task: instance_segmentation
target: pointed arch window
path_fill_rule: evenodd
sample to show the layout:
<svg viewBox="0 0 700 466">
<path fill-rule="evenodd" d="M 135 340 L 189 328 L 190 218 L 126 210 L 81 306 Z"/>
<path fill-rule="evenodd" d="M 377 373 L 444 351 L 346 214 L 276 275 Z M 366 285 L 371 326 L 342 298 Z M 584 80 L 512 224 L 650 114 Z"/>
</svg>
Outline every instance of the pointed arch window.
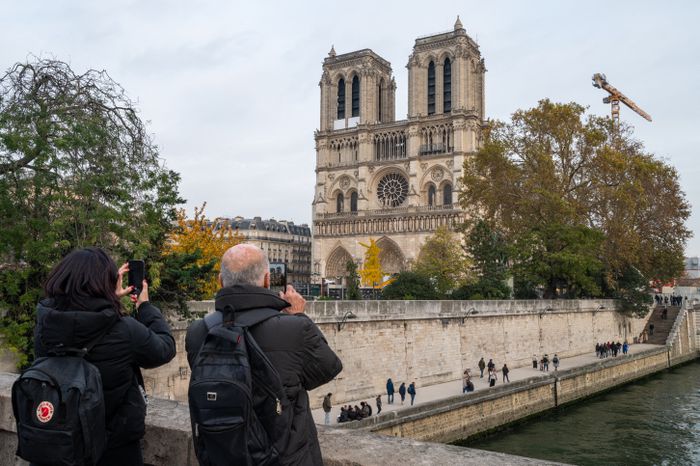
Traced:
<svg viewBox="0 0 700 466">
<path fill-rule="evenodd" d="M 351 105 L 352 105 L 351 112 L 352 110 L 351 117 L 358 117 L 360 113 L 360 84 L 358 76 L 354 76 L 352 82 L 352 94 Z"/>
<path fill-rule="evenodd" d="M 377 89 L 378 101 L 378 121 L 381 122 L 383 121 L 383 112 L 382 108 L 383 104 L 382 100 L 382 96 L 384 84 L 384 80 L 382 79 L 379 84 Z"/>
<path fill-rule="evenodd" d="M 336 202 L 336 212 L 339 213 L 343 212 L 344 208 L 344 196 L 341 192 L 337 195 Z"/>
<path fill-rule="evenodd" d="M 427 109 L 429 115 L 435 114 L 435 65 L 433 61 L 430 61 L 428 68 L 428 86 L 427 91 L 428 109 Z"/>
<path fill-rule="evenodd" d="M 435 204 L 436 193 L 436 189 L 434 185 L 430 184 L 428 190 L 428 205 L 430 206 L 434 206 Z"/>
<path fill-rule="evenodd" d="M 345 81 L 341 78 L 338 83 L 337 107 L 337 119 L 345 119 Z"/>
<path fill-rule="evenodd" d="M 357 212 L 358 194 L 354 190 L 351 194 L 350 205 L 350 211 L 353 212 Z"/>
<path fill-rule="evenodd" d="M 446 58 L 444 63 L 443 70 L 443 105 L 444 113 L 451 113 L 451 62 L 449 58 Z"/>
<path fill-rule="evenodd" d="M 443 205 L 451 205 L 452 203 L 452 187 L 450 184 L 446 184 L 443 188 Z"/>
</svg>

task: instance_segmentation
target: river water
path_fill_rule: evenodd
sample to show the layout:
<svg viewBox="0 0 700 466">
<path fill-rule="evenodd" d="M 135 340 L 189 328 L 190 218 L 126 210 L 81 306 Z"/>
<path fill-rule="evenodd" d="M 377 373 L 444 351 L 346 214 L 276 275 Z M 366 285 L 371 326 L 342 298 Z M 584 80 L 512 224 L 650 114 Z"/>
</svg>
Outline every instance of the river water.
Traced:
<svg viewBox="0 0 700 466">
<path fill-rule="evenodd" d="M 459 443 L 463 446 L 579 465 L 700 465 L 700 361 L 655 375 L 521 424 L 492 436 L 472 442 Z"/>
</svg>

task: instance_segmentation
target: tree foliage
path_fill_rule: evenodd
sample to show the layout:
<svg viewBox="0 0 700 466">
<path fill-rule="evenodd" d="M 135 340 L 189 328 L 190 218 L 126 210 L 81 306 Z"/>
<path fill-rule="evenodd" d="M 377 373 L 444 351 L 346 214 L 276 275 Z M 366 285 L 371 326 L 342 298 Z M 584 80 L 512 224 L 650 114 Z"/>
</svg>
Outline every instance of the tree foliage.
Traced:
<svg viewBox="0 0 700 466">
<path fill-rule="evenodd" d="M 88 246 L 103 247 L 120 260 L 132 257 L 144 258 L 157 268 L 161 249 L 175 213 L 174 206 L 181 202 L 177 190 L 179 175 L 163 167 L 158 152 L 136 110 L 122 88 L 103 71 L 90 70 L 78 75 L 61 61 L 38 59 L 32 62 L 15 64 L 0 79 L 0 216 L 3 220 L 0 224 L 0 309 L 5 311 L 1 326 L 8 346 L 21 355 L 21 365 L 30 353 L 34 307 L 41 294 L 41 286 L 48 272 L 59 259 L 73 249 Z"/>
<path fill-rule="evenodd" d="M 370 238 L 370 243 L 368 244 L 360 243 L 360 245 L 366 248 L 363 267 L 360 271 L 361 280 L 363 285 L 366 286 L 378 287 L 383 281 L 383 273 L 381 268 L 381 264 L 379 256 L 381 250 L 374 239 Z"/>
<path fill-rule="evenodd" d="M 502 234 L 483 220 L 477 220 L 466 234 L 465 249 L 472 264 L 472 268 L 476 275 L 476 280 L 461 287 L 453 294 L 453 299 L 507 299 L 512 292 L 506 282 L 509 277 L 508 261 L 511 254 L 510 248 Z"/>
<path fill-rule="evenodd" d="M 443 297 L 436 289 L 430 277 L 421 274 L 414 271 L 405 271 L 398 274 L 393 282 L 382 289 L 382 299 L 391 300 L 437 300 Z"/>
<path fill-rule="evenodd" d="M 457 235 L 444 226 L 438 228 L 433 235 L 426 240 L 419 253 L 413 269 L 418 274 L 430 278 L 434 283 L 436 291 L 441 295 L 447 295 L 465 282 L 469 276 L 469 265 Z"/>
<path fill-rule="evenodd" d="M 194 218 L 188 219 L 184 208 L 177 211 L 177 226 L 169 235 L 165 250 L 165 257 L 176 263 L 181 263 L 181 269 L 177 271 L 172 270 L 169 278 L 175 286 L 167 290 L 180 301 L 185 298 L 191 300 L 212 299 L 219 288 L 218 275 L 220 271 L 220 260 L 226 250 L 244 241 L 244 237 L 237 232 L 232 230 L 228 223 L 216 221 L 210 221 L 204 214 L 206 202 L 200 208 L 194 207 Z"/>
<path fill-rule="evenodd" d="M 534 269 L 524 267 L 531 272 L 515 281 L 551 289 L 552 281 L 547 282 L 547 276 L 553 277 L 564 263 L 580 269 L 565 279 L 582 281 L 567 287 L 567 295 L 575 288 L 583 295 L 598 292 L 589 277 L 600 268 L 605 289 L 616 289 L 618 281 L 629 267 L 635 267 L 644 277 L 666 279 L 678 276 L 682 269 L 684 245 L 691 234 L 684 224 L 691 211 L 678 182 L 678 174 L 672 166 L 646 152 L 641 143 L 633 139 L 631 129 L 623 125 L 619 131 L 614 129 L 609 118 L 585 117 L 585 108 L 575 103 L 561 104 L 543 100 L 535 108 L 516 111 L 510 123 L 494 122 L 486 133 L 483 147 L 464 163 L 463 190 L 460 199 L 462 205 L 503 232 L 508 242 L 534 254 L 546 253 L 550 259 L 543 261 L 529 255 Z M 595 250 L 588 250 L 577 244 L 579 239 Z M 544 235 L 555 234 L 551 242 Z M 600 263 L 600 267 L 592 262 L 594 256 Z M 552 269 L 545 273 L 543 266 Z"/>
<path fill-rule="evenodd" d="M 352 260 L 348 260 L 346 264 L 347 278 L 347 286 L 346 299 L 351 300 L 357 300 L 361 299 L 359 284 L 358 268 L 356 263 Z"/>
</svg>

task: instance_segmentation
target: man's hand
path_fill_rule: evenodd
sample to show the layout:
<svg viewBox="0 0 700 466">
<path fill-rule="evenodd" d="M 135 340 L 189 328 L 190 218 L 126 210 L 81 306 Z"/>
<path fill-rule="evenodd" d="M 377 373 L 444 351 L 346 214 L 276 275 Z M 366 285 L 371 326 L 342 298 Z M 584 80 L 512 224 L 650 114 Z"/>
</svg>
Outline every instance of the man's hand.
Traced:
<svg viewBox="0 0 700 466">
<path fill-rule="evenodd" d="M 289 314 L 296 314 L 303 313 L 305 308 L 306 300 L 296 291 L 292 285 L 287 285 L 286 292 L 280 292 L 279 295 L 280 297 L 290 303 L 292 305 L 281 311 Z"/>
<path fill-rule="evenodd" d="M 127 288 L 123 288 L 123 275 L 129 271 L 128 263 L 124 263 L 118 270 L 118 275 L 117 284 L 115 292 L 118 298 L 125 296 L 133 291 L 134 286 L 128 286 Z"/>
</svg>

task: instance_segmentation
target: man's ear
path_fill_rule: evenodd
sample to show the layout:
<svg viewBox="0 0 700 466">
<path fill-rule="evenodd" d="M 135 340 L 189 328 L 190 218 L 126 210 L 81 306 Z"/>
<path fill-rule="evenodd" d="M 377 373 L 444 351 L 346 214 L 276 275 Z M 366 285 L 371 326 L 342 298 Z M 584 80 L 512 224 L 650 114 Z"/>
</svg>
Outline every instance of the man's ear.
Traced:
<svg viewBox="0 0 700 466">
<path fill-rule="evenodd" d="M 269 271 L 265 273 L 263 281 L 263 287 L 269 289 L 270 287 L 270 275 Z"/>
<path fill-rule="evenodd" d="M 220 287 L 224 288 L 223 287 L 223 284 L 221 272 L 218 276 L 218 280 Z"/>
</svg>

